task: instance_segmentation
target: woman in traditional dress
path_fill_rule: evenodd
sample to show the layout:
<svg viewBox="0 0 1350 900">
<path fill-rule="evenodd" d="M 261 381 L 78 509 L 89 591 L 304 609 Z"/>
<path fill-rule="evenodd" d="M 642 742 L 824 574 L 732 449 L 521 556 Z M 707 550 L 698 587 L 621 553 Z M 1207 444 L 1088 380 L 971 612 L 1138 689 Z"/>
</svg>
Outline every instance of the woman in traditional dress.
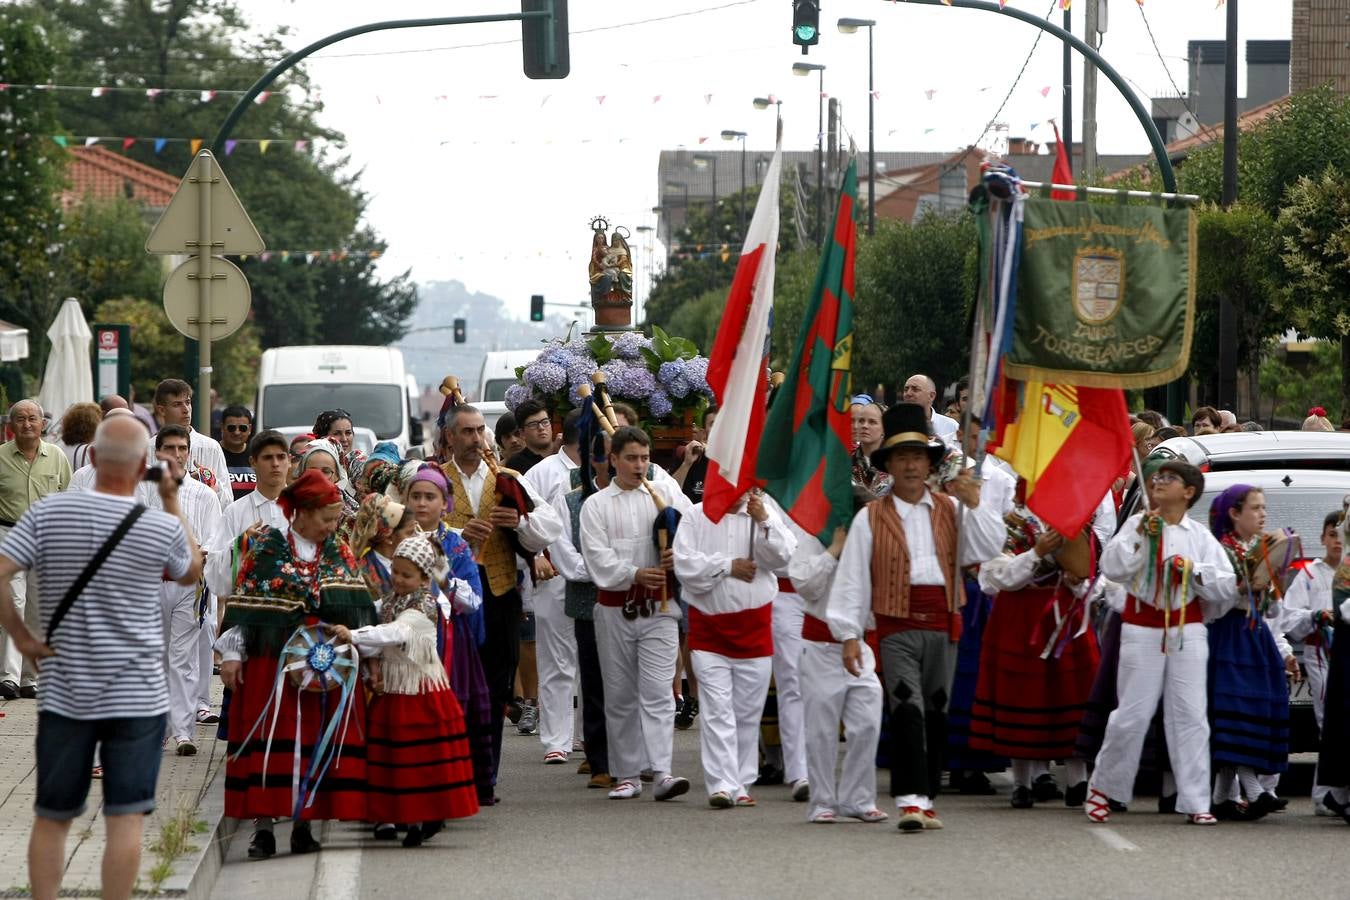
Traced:
<svg viewBox="0 0 1350 900">
<path fill-rule="evenodd" d="M 217 642 L 223 683 L 234 692 L 230 716 L 224 811 L 229 817 L 258 820 L 248 855 L 261 860 L 276 854 L 273 818 L 291 816 L 295 821 L 289 841 L 293 854 L 320 850 L 309 822 L 328 819 L 366 821 L 364 730 L 339 721 L 330 736 L 325 734 L 335 715 L 362 724 L 365 717 L 364 697 L 354 673 L 336 666 L 329 672 L 348 679 L 324 691 L 301 690 L 282 669 L 282 653 L 302 627 L 327 623 L 356 628 L 375 623 L 373 596 L 361 578 L 349 549 L 333 537 L 342 509 L 337 487 L 319 471 L 308 470 L 280 493 L 277 502 L 289 522 L 286 528 L 268 528 L 250 542 L 240 564 L 233 595 L 226 600 L 223 624 L 227 630 Z"/>
<path fill-rule="evenodd" d="M 473 758 L 475 779 L 480 803 L 485 806 L 494 804 L 492 730 L 492 715 L 502 715 L 502 710 L 493 710 L 479 650 L 486 637 L 482 611 L 480 606 L 474 610 L 454 611 L 450 618 L 451 631 L 443 636 L 444 656 L 452 687 L 465 715 Z M 442 521 L 449 511 L 450 497 L 449 483 L 438 465 L 431 463 L 409 464 L 401 471 L 405 503 L 412 512 L 419 527 L 430 533 L 441 547 L 456 578 L 470 586 L 477 597 L 483 597 L 478 568 L 468 544 Z M 440 590 L 433 584 L 433 592 Z"/>
<path fill-rule="evenodd" d="M 1289 743 L 1289 712 L 1286 659 L 1293 657 L 1282 635 L 1277 636 L 1270 624 L 1281 611 L 1278 594 L 1269 577 L 1288 567 L 1289 560 L 1268 560 L 1263 530 L 1266 516 L 1265 496 L 1259 488 L 1236 483 L 1214 499 L 1210 511 L 1210 529 L 1230 557 L 1237 579 L 1236 607 L 1208 625 L 1210 747 L 1216 774 L 1211 813 L 1220 820 L 1254 821 L 1284 807 L 1281 801 L 1261 783 L 1258 775 L 1279 774 L 1287 770 Z M 1248 801 L 1244 808 L 1239 802 L 1244 793 Z"/>
<path fill-rule="evenodd" d="M 368 810 L 377 822 L 407 824 L 404 847 L 415 847 L 442 829 L 444 819 L 473 816 L 479 809 L 473 769 L 462 710 L 450 688 L 446 668 L 438 654 L 438 626 L 448 611 L 441 606 L 472 607 L 477 598 L 471 587 L 450 576 L 450 568 L 437 543 L 420 535 L 403 540 L 397 547 L 392 565 L 391 590 L 382 597 L 380 624 L 351 630 L 336 625 L 330 630 L 339 642 L 353 641 L 363 654 L 382 656 L 381 675 L 377 696 L 371 701 L 367 725 Z M 377 837 L 394 837 L 395 825 L 386 823 Z M 438 601 L 431 593 L 428 583 L 436 584 L 442 596 L 454 599 Z"/>
</svg>

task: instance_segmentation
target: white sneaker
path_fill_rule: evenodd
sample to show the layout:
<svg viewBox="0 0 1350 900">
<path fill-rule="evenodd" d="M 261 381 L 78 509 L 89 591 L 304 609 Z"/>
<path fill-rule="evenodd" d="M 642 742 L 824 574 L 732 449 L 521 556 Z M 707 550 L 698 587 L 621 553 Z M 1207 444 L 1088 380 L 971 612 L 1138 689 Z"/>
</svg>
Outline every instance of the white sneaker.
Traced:
<svg viewBox="0 0 1350 900">
<path fill-rule="evenodd" d="M 690 789 L 690 783 L 686 778 L 668 775 L 661 779 L 655 790 L 654 795 L 655 800 L 660 801 L 669 800 L 684 794 Z"/>
<path fill-rule="evenodd" d="M 804 802 L 808 800 L 810 796 L 810 791 L 809 784 L 807 779 L 799 779 L 792 784 L 792 799 L 797 802 Z"/>
<path fill-rule="evenodd" d="M 1338 814 L 1333 811 L 1321 802 L 1316 802 L 1314 805 L 1314 815 L 1321 817 L 1337 817 Z"/>
<path fill-rule="evenodd" d="M 642 789 L 640 783 L 636 783 L 632 781 L 625 780 L 618 783 L 608 794 L 609 799 L 614 799 L 618 800 L 635 798 L 640 796 Z"/>
</svg>

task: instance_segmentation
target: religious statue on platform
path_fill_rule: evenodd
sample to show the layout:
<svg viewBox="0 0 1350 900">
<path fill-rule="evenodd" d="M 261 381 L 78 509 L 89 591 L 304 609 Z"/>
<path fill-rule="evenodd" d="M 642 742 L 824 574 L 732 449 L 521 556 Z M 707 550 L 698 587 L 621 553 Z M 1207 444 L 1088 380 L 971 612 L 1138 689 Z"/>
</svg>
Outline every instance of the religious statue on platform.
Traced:
<svg viewBox="0 0 1350 900">
<path fill-rule="evenodd" d="M 589 278 L 592 304 L 596 313 L 596 325 L 601 326 L 631 326 L 633 275 L 632 259 L 627 239 L 627 229 L 622 226 L 615 226 L 606 244 L 606 232 L 609 228 L 608 220 L 598 216 L 589 222 L 593 233 L 592 247 L 589 264 Z"/>
</svg>

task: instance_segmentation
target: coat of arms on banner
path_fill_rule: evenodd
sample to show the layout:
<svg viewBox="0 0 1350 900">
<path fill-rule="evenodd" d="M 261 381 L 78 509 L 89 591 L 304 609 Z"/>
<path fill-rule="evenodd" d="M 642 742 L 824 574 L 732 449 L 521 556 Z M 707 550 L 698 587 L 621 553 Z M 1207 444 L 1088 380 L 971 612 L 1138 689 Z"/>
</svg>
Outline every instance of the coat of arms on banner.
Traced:
<svg viewBox="0 0 1350 900">
<path fill-rule="evenodd" d="M 1105 247 L 1080 249 L 1074 257 L 1073 288 L 1075 314 L 1083 323 L 1090 325 L 1101 325 L 1111 320 L 1119 310 L 1124 292 L 1124 276 L 1125 262 L 1123 253 Z"/>
</svg>

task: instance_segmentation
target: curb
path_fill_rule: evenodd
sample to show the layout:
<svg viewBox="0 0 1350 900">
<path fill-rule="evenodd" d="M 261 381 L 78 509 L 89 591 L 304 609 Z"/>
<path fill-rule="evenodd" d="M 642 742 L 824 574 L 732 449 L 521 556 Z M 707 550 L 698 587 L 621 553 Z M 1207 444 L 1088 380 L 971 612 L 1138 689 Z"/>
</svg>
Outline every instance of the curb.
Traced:
<svg viewBox="0 0 1350 900">
<path fill-rule="evenodd" d="M 196 837 L 203 839 L 201 845 L 175 865 L 175 871 L 161 886 L 155 896 L 188 898 L 188 900 L 209 900 L 239 821 L 224 817 L 224 798 L 216 783 L 224 778 L 223 764 L 208 784 L 198 810 L 201 819 L 207 821 L 208 829 Z"/>
</svg>

